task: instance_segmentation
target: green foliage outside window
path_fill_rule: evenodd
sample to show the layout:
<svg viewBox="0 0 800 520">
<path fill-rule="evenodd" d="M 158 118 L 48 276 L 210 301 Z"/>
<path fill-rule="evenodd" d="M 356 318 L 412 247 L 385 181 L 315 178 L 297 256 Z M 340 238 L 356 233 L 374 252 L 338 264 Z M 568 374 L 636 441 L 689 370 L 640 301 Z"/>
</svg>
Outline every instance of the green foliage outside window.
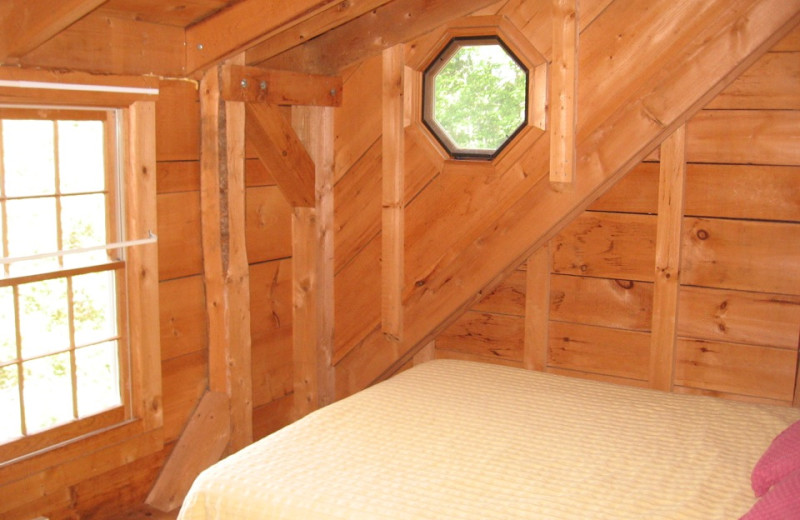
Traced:
<svg viewBox="0 0 800 520">
<path fill-rule="evenodd" d="M 525 122 L 526 72 L 499 44 L 473 45 L 460 47 L 436 76 L 434 83 L 433 115 L 435 120 L 457 146 L 463 149 L 496 150 Z"/>
</svg>

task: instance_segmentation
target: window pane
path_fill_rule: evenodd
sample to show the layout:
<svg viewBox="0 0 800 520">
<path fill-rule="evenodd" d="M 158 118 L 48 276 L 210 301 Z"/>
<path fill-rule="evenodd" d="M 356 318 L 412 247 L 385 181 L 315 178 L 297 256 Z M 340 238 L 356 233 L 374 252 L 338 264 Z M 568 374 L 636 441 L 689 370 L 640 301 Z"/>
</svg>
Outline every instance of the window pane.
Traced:
<svg viewBox="0 0 800 520">
<path fill-rule="evenodd" d="M 46 199 L 14 200 L 7 202 L 7 218 L 9 256 L 13 257 L 52 252 L 58 250 L 56 219 L 56 208 L 55 199 L 47 198 Z M 58 268 L 58 261 L 56 257 L 52 257 L 10 264 L 10 274 L 14 275 L 27 274 L 43 270 Z"/>
<path fill-rule="evenodd" d="M 7 362 L 16 359 L 16 331 L 14 318 L 13 291 L 11 287 L 0 288 L 0 363 Z M 4 417 L 1 413 L 0 417 Z"/>
<path fill-rule="evenodd" d="M 119 370 L 117 354 L 117 341 L 82 348 L 76 351 L 78 392 L 78 411 L 81 418 L 117 406 L 121 405 L 119 386 Z"/>
<path fill-rule="evenodd" d="M 90 195 L 70 196 L 62 198 L 62 241 L 64 249 L 73 249 L 106 244 L 106 226 L 105 195 L 97 195 Z M 86 264 L 92 262 L 102 262 L 108 259 L 105 251 L 93 251 L 91 252 L 68 255 L 64 255 L 64 265 L 69 267 Z"/>
<path fill-rule="evenodd" d="M 20 327 L 23 358 L 28 358 L 69 348 L 69 332 L 67 308 L 67 286 L 66 279 L 62 278 L 19 285 L 20 309 Z"/>
<path fill-rule="evenodd" d="M 19 397 L 17 365 L 0 368 L 0 418 L 0 443 L 8 441 L 22 436 Z"/>
<path fill-rule="evenodd" d="M 4 161 L 6 180 L 6 195 L 10 197 L 51 194 L 55 193 L 54 138 L 54 124 L 50 121 L 24 120 L 3 120 L 3 139 Z"/>
<path fill-rule="evenodd" d="M 59 169 L 61 188 L 61 193 L 94 192 L 105 190 L 104 142 L 103 121 L 58 121 L 59 139 Z"/>
<path fill-rule="evenodd" d="M 26 424 L 28 428 L 28 433 L 38 432 L 69 421 L 73 420 L 72 397 L 72 381 L 70 369 L 69 354 L 63 353 L 23 363 L 24 379 L 23 392 L 26 414 Z"/>
<path fill-rule="evenodd" d="M 117 335 L 116 326 L 116 315 L 115 272 L 107 271 L 73 277 L 73 308 L 75 324 L 75 342 L 77 346 L 95 343 L 113 338 Z"/>
</svg>

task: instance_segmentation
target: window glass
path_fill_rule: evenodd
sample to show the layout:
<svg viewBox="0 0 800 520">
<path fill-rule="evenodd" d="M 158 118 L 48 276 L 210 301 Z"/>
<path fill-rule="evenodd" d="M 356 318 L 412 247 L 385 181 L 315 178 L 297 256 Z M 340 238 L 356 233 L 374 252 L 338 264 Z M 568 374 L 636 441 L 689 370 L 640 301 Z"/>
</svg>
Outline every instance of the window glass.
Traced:
<svg viewBox="0 0 800 520">
<path fill-rule="evenodd" d="M 453 157 L 478 157 L 491 158 L 505 146 L 524 125 L 527 119 L 527 71 L 498 38 L 453 39 L 425 72 L 425 86 L 423 118 L 427 126 Z"/>
<path fill-rule="evenodd" d="M 78 120 L 49 118 L 37 110 L 27 119 L 18 111 L 0 121 L 0 251 L 4 259 L 0 266 L 0 418 L 0 444 L 32 435 L 47 435 L 49 430 L 122 406 L 126 381 L 119 362 L 125 309 L 119 308 L 118 280 L 125 263 L 110 257 L 104 246 L 117 240 L 109 223 L 121 221 L 109 181 L 117 177 L 107 171 L 109 152 L 105 126 L 114 118 L 106 112 L 80 113 Z M 69 251 L 100 246 L 97 250 L 75 253 Z M 32 255 L 43 255 L 34 259 L 16 259 Z"/>
</svg>

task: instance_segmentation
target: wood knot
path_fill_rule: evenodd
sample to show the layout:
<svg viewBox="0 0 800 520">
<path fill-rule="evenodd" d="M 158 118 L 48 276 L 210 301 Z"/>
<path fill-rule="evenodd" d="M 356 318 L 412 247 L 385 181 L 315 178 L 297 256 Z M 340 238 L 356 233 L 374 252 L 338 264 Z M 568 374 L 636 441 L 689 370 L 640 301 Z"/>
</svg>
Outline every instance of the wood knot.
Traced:
<svg viewBox="0 0 800 520">
<path fill-rule="evenodd" d="M 616 278 L 615 283 L 622 288 L 628 290 L 633 288 L 634 284 L 635 283 L 631 280 L 623 280 L 617 279 Z"/>
<path fill-rule="evenodd" d="M 701 229 L 697 231 L 696 235 L 699 240 L 705 240 L 709 238 L 709 233 L 705 230 Z"/>
</svg>

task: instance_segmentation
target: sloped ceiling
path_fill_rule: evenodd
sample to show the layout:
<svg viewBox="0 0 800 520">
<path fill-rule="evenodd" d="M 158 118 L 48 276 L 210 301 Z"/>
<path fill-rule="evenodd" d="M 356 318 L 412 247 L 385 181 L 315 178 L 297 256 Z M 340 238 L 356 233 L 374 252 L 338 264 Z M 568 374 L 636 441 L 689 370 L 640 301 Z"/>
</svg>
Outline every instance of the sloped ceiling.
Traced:
<svg viewBox="0 0 800 520">
<path fill-rule="evenodd" d="M 275 61 L 275 67 L 300 69 L 306 61 L 319 70 L 318 60 L 297 60 L 297 47 L 326 33 L 325 47 L 345 41 L 350 50 L 344 59 L 354 62 L 391 44 L 415 36 L 437 24 L 465 15 L 492 3 L 492 0 L 302 0 L 60 0 L 3 0 L 0 4 L 0 65 L 65 69 L 105 74 L 143 75 L 148 74 L 177 77 L 196 76 L 215 62 L 248 50 L 248 64 L 258 64 L 291 51 L 284 59 Z M 340 67 L 346 64 L 340 56 L 334 65 Z M 311 47 L 313 56 L 319 55 L 319 46 Z M 349 30 L 340 30 L 353 22 Z"/>
</svg>

